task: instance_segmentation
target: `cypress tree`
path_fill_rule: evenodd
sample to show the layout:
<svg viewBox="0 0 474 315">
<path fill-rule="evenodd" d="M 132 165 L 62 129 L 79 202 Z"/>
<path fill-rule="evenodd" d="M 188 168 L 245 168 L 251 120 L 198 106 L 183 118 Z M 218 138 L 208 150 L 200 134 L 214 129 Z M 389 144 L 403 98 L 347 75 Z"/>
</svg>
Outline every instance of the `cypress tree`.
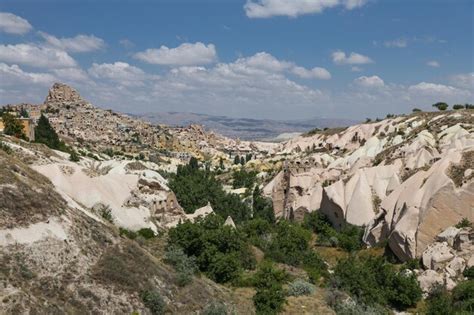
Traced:
<svg viewBox="0 0 474 315">
<path fill-rule="evenodd" d="M 38 119 L 38 124 L 35 128 L 35 142 L 42 143 L 53 149 L 61 149 L 64 145 L 60 140 L 57 134 L 47 118 L 42 114 L 39 120 Z"/>
</svg>

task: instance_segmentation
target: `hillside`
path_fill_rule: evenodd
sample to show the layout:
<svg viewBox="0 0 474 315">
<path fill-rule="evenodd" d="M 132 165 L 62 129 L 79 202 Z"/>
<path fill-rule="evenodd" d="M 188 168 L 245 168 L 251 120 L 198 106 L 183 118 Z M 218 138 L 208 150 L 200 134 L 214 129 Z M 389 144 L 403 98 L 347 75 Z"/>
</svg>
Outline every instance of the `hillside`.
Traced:
<svg viewBox="0 0 474 315">
<path fill-rule="evenodd" d="M 474 116 L 472 109 L 434 112 L 419 112 L 341 128 L 316 129 L 281 143 L 239 141 L 205 131 L 201 126 L 178 127 L 158 126 L 111 111 L 102 110 L 83 100 L 77 91 L 65 85 L 54 84 L 43 105 L 19 105 L 8 108 L 41 109 L 65 144 L 61 151 L 6 135 L 0 135 L 0 273 L 3 285 L 0 294 L 5 313 L 141 313 L 203 314 L 216 305 L 239 314 L 267 313 L 306 314 L 326 314 L 343 313 L 348 307 L 361 313 L 423 310 L 422 296 L 427 297 L 438 284 L 450 291 L 470 284 L 464 273 L 474 266 Z M 156 312 L 148 299 L 151 295 L 160 311 Z M 354 288 L 354 274 L 363 277 Z"/>
</svg>

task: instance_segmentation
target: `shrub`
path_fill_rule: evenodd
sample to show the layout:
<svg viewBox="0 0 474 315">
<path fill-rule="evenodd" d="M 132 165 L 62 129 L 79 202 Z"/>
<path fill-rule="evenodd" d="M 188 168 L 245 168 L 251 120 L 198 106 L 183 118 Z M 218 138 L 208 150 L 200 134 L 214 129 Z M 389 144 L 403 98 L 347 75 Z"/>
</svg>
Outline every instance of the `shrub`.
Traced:
<svg viewBox="0 0 474 315">
<path fill-rule="evenodd" d="M 461 228 L 472 227 L 473 224 L 466 218 L 463 218 L 460 222 L 455 225 L 456 228 Z"/>
<path fill-rule="evenodd" d="M 282 284 L 284 280 L 286 280 L 287 276 L 285 272 L 275 269 L 271 263 L 265 262 L 257 272 L 254 280 L 256 289 L 256 293 L 253 298 L 253 299 L 257 314 L 275 314 L 281 311 L 285 302 L 285 296 Z"/>
<path fill-rule="evenodd" d="M 312 284 L 305 281 L 301 279 L 298 279 L 289 284 L 288 293 L 288 295 L 293 296 L 311 295 L 314 292 L 315 288 Z"/>
<path fill-rule="evenodd" d="M 108 207 L 104 207 L 100 209 L 99 212 L 102 218 L 110 222 L 111 223 L 113 223 L 113 217 L 111 211 L 112 210 Z"/>
<path fill-rule="evenodd" d="M 24 128 L 20 121 L 10 114 L 6 112 L 5 111 L 2 115 L 2 120 L 4 125 L 4 129 L 3 130 L 4 134 L 13 136 L 17 138 L 24 139 L 26 139 L 26 135 L 24 133 Z"/>
<path fill-rule="evenodd" d="M 8 145 L 1 141 L 0 142 L 0 149 L 4 151 L 5 153 L 10 154 L 14 151 L 8 146 Z"/>
<path fill-rule="evenodd" d="M 215 173 L 208 170 L 202 170 L 190 164 L 183 166 L 178 166 L 177 174 L 170 177 L 169 186 L 176 195 L 179 203 L 187 213 L 193 213 L 197 208 L 202 207 L 210 203 L 216 213 L 225 218 L 230 215 L 237 224 L 250 218 L 251 210 L 237 195 L 225 192 L 220 182 L 215 177 Z"/>
<path fill-rule="evenodd" d="M 150 239 L 156 236 L 152 229 L 148 228 L 143 228 L 139 230 L 137 232 L 138 236 L 139 235 L 146 239 Z"/>
<path fill-rule="evenodd" d="M 437 109 L 441 111 L 445 111 L 449 106 L 447 103 L 443 102 L 439 102 L 432 105 L 432 106 L 437 108 Z"/>
<path fill-rule="evenodd" d="M 464 277 L 468 278 L 470 280 L 474 280 L 474 266 L 470 266 L 472 267 L 466 267 L 464 271 L 463 272 Z"/>
<path fill-rule="evenodd" d="M 405 308 L 413 305 L 421 299 L 422 292 L 414 275 L 407 275 L 396 271 L 394 267 L 386 261 L 384 257 L 362 256 L 360 257 L 352 256 L 338 262 L 334 271 L 337 287 L 348 292 L 361 302 L 368 305 L 372 305 L 376 304 L 385 305 L 389 304 L 395 307 Z"/>
<path fill-rule="evenodd" d="M 153 315 L 157 315 L 164 314 L 165 310 L 165 303 L 159 292 L 154 290 L 155 291 L 146 291 L 142 292 L 141 297 L 144 304 L 150 311 Z"/>
<path fill-rule="evenodd" d="M 233 179 L 233 180 L 232 184 L 234 189 L 244 187 L 251 189 L 254 186 L 256 179 L 257 172 L 253 171 L 251 171 L 247 172 L 246 170 L 242 169 L 238 171 L 234 171 L 232 175 Z"/>
<path fill-rule="evenodd" d="M 80 157 L 79 156 L 75 150 L 71 150 L 71 151 L 70 155 L 69 160 L 73 162 L 78 162 L 80 161 Z"/>
<path fill-rule="evenodd" d="M 460 104 L 456 104 L 451 107 L 455 110 L 465 109 L 463 108 L 465 108 L 464 105 Z"/>
<path fill-rule="evenodd" d="M 202 314 L 205 315 L 227 315 L 232 313 L 228 310 L 228 308 L 224 303 L 220 302 L 214 302 L 205 307 Z"/>
<path fill-rule="evenodd" d="M 412 112 L 421 112 L 422 110 L 418 108 L 414 108 L 413 107 Z"/>
<path fill-rule="evenodd" d="M 452 301 L 453 307 L 456 313 L 469 314 L 474 314 L 474 280 L 461 281 L 453 290 L 452 293 Z"/>
<path fill-rule="evenodd" d="M 166 249 L 165 255 L 165 262 L 173 266 L 177 272 L 177 281 L 179 286 L 184 286 L 188 284 L 192 281 L 192 276 L 197 272 L 198 268 L 194 257 L 189 257 L 184 253 L 182 249 L 176 246 L 171 246 Z"/>
<path fill-rule="evenodd" d="M 128 238 L 133 240 L 134 239 L 137 237 L 137 233 L 133 231 L 120 227 L 119 228 L 119 234 L 120 236 L 124 236 Z"/>
<path fill-rule="evenodd" d="M 427 308 L 426 315 L 448 315 L 453 314 L 453 311 L 451 297 L 443 286 L 439 286 L 432 289 L 432 290 L 426 301 L 427 303 Z"/>
<path fill-rule="evenodd" d="M 205 218 L 198 220 L 194 223 L 187 221 L 171 229 L 168 234 L 168 242 L 169 246 L 179 246 L 187 256 L 194 256 L 200 271 L 204 272 L 212 279 L 220 283 L 230 281 L 238 277 L 242 269 L 246 268 L 248 269 L 255 265 L 255 259 L 249 249 L 249 244 L 244 234 L 235 229 L 223 225 L 223 219 L 216 215 L 210 215 Z"/>
<path fill-rule="evenodd" d="M 276 234 L 273 238 L 268 254 L 274 259 L 279 262 L 295 266 L 301 265 L 302 254 L 309 249 L 308 241 L 310 240 L 311 236 L 310 232 L 298 225 L 290 223 L 286 221 L 280 221 L 276 227 Z"/>
</svg>

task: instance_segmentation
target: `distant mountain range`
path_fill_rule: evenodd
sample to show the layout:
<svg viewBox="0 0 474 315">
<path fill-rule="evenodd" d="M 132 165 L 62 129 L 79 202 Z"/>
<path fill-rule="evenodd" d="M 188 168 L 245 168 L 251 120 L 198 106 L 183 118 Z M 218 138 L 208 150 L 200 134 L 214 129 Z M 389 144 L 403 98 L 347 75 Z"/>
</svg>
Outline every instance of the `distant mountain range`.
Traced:
<svg viewBox="0 0 474 315">
<path fill-rule="evenodd" d="M 158 112 L 154 113 L 147 113 L 136 115 L 132 115 L 153 123 L 175 126 L 185 126 L 191 124 L 197 124 L 202 125 L 208 130 L 217 132 L 225 136 L 247 140 L 283 140 L 297 134 L 305 132 L 314 128 L 339 127 L 351 125 L 358 122 L 355 120 L 324 118 L 314 118 L 302 120 L 277 120 L 265 119 L 235 118 L 224 116 L 217 116 L 195 113 L 173 112 Z"/>
</svg>

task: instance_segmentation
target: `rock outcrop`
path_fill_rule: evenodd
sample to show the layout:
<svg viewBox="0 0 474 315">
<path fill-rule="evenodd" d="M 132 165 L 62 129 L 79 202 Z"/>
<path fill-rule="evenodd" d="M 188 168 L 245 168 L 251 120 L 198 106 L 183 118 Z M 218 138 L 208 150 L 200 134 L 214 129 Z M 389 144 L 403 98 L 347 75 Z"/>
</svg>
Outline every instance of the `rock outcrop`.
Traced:
<svg viewBox="0 0 474 315">
<path fill-rule="evenodd" d="M 62 102 L 67 103 L 71 103 L 84 102 L 84 101 L 79 94 L 75 89 L 65 84 L 61 83 L 54 83 L 52 87 L 49 89 L 48 94 L 45 100 L 45 104 L 52 103 L 60 103 Z"/>
</svg>

